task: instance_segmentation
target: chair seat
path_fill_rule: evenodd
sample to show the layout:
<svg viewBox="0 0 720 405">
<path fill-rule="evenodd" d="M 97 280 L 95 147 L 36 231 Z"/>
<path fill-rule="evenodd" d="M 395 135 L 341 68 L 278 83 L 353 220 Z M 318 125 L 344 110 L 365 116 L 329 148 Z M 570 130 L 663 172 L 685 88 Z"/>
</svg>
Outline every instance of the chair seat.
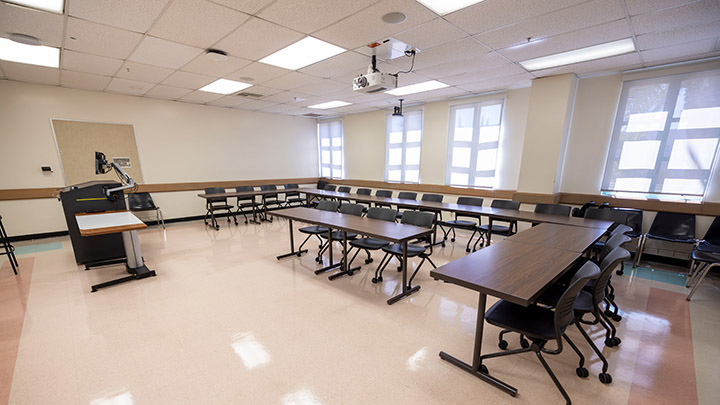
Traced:
<svg viewBox="0 0 720 405">
<path fill-rule="evenodd" d="M 503 300 L 500 300 L 489 309 L 485 314 L 485 320 L 492 325 L 511 330 L 524 334 L 532 338 L 536 338 L 544 340 L 551 340 L 555 338 L 554 317 L 554 310 L 533 305 L 526 307 Z"/>
<path fill-rule="evenodd" d="M 251 203 L 253 202 L 243 202 L 238 204 L 238 207 L 243 208 L 251 207 L 256 204 Z"/>
<path fill-rule="evenodd" d="M 492 229 L 494 234 L 506 235 L 510 235 L 510 227 L 501 225 L 496 225 L 494 223 Z M 488 232 L 489 225 L 481 225 L 477 227 L 481 231 Z"/>
<path fill-rule="evenodd" d="M 342 241 L 343 239 L 343 232 L 341 231 L 334 231 L 331 233 L 331 237 L 333 241 Z M 356 239 L 359 235 L 355 233 L 347 233 L 347 238 L 348 240 L 352 239 Z M 321 237 L 327 239 L 327 229 L 326 232 L 320 234 Z"/>
<path fill-rule="evenodd" d="M 354 240 L 350 242 L 351 246 L 363 249 L 376 250 L 380 249 L 390 244 L 390 242 L 383 240 L 372 238 L 366 237 L 368 238 L 363 238 Z"/>
<path fill-rule="evenodd" d="M 415 244 L 408 244 L 407 255 L 408 257 L 412 257 L 417 256 L 425 252 L 426 248 L 422 246 Z M 393 254 L 398 255 L 403 255 L 403 245 L 398 243 L 381 248 L 384 252 Z"/>
<path fill-rule="evenodd" d="M 213 205 L 208 208 L 210 211 L 219 210 L 229 210 L 234 207 L 228 205 Z"/>
<path fill-rule="evenodd" d="M 297 202 L 304 202 L 305 200 L 304 198 L 296 197 L 291 197 L 293 198 L 288 198 L 286 201 L 290 203 Z"/>
<path fill-rule="evenodd" d="M 692 260 L 711 263 L 720 262 L 720 252 L 703 251 L 696 249 L 691 253 Z"/>
<path fill-rule="evenodd" d="M 441 224 L 443 225 L 456 227 L 461 228 L 471 228 L 471 229 L 476 226 L 477 226 L 477 222 L 465 220 L 450 220 L 446 221 L 443 221 Z"/>
<path fill-rule="evenodd" d="M 696 248 L 696 249 L 703 252 L 720 253 L 720 245 L 711 244 L 711 243 L 705 241 L 701 241 Z"/>
<path fill-rule="evenodd" d="M 657 235 L 649 234 L 648 232 L 647 237 L 649 238 L 661 240 L 670 242 L 687 243 L 695 243 L 696 239 L 680 238 L 676 238 L 668 237 Z"/>
<path fill-rule="evenodd" d="M 328 233 L 328 229 L 327 227 L 319 226 L 313 225 L 315 226 L 311 226 L 300 228 L 298 230 L 303 233 L 310 234 L 326 234 Z"/>
</svg>

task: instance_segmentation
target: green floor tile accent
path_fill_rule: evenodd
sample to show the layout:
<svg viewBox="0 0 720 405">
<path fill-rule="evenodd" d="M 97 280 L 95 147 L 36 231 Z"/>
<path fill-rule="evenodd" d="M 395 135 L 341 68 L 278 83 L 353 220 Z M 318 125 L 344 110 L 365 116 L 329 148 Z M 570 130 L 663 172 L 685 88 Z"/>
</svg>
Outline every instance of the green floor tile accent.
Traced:
<svg viewBox="0 0 720 405">
<path fill-rule="evenodd" d="M 638 267 L 634 269 L 626 269 L 626 274 L 636 277 L 649 280 L 662 282 L 675 285 L 684 286 L 686 283 L 686 274 L 649 268 L 650 267 Z"/>
<path fill-rule="evenodd" d="M 15 246 L 15 254 L 18 255 L 36 253 L 54 250 L 62 249 L 62 242 L 53 242 L 51 243 L 37 244 L 33 245 L 23 246 Z"/>
</svg>

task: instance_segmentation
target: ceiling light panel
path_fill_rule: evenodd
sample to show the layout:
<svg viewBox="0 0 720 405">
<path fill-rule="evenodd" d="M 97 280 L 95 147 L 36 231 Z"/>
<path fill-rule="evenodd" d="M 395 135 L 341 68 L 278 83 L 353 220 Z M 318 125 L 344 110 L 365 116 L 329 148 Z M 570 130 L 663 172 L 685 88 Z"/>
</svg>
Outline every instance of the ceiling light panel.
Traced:
<svg viewBox="0 0 720 405">
<path fill-rule="evenodd" d="M 60 50 L 56 48 L 44 46 L 35 46 L 18 43 L 5 38 L 0 38 L 0 60 L 22 63 L 55 68 L 59 68 L 59 62 Z"/>
<path fill-rule="evenodd" d="M 434 90 L 449 87 L 449 85 L 435 80 L 432 80 L 407 86 L 400 87 L 386 92 L 384 93 L 390 94 L 396 96 L 400 96 Z"/>
<path fill-rule="evenodd" d="M 481 2 L 484 0 L 416 0 L 420 3 L 424 5 L 436 13 L 440 15 L 445 15 L 450 13 L 467 7 Z"/>
<path fill-rule="evenodd" d="M 324 103 L 308 106 L 308 108 L 319 109 L 329 109 L 341 107 L 350 105 L 353 103 L 343 102 L 345 101 L 334 100 L 336 101 L 332 101 Z"/>
<path fill-rule="evenodd" d="M 312 64 L 339 54 L 346 51 L 345 49 L 317 39 L 313 37 L 308 36 L 295 43 L 284 48 L 260 60 L 263 63 L 291 70 L 295 70 Z"/>
<path fill-rule="evenodd" d="M 567 65 L 587 61 L 634 52 L 636 49 L 632 37 L 602 44 L 546 56 L 519 62 L 524 68 L 531 71 Z"/>
<path fill-rule="evenodd" d="M 224 79 L 219 79 L 199 89 L 201 91 L 228 95 L 247 88 L 252 87 L 252 84 Z"/>
<path fill-rule="evenodd" d="M 62 14 L 64 9 L 64 0 L 3 0 L 6 2 L 21 5 L 32 8 L 48 11 L 60 14 Z"/>
</svg>

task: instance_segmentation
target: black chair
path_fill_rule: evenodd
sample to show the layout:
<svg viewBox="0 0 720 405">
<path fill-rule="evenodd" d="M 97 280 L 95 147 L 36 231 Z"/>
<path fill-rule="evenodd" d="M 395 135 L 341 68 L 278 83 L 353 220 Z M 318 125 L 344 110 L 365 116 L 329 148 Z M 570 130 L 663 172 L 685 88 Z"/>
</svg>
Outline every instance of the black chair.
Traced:
<svg viewBox="0 0 720 405">
<path fill-rule="evenodd" d="M 371 194 L 371 189 L 367 188 L 359 188 L 356 190 L 356 194 L 370 196 Z M 359 201 L 356 200 L 356 203 L 366 205 L 365 212 L 367 212 L 367 208 L 371 207 L 371 203 L 367 202 Z"/>
<path fill-rule="evenodd" d="M 284 184 L 285 194 L 285 203 L 286 207 L 291 207 L 294 202 L 298 206 L 302 206 L 305 202 L 305 198 L 302 198 L 299 191 L 299 185 L 294 183 Z"/>
<path fill-rule="evenodd" d="M 346 193 L 350 193 L 351 189 L 351 187 L 347 186 L 341 186 L 336 190 L 339 192 Z"/>
<path fill-rule="evenodd" d="M 559 204 L 548 204 L 540 203 L 536 204 L 534 212 L 537 213 L 552 214 L 550 215 L 570 216 L 572 207 Z"/>
<path fill-rule="evenodd" d="M 244 197 L 237 197 L 237 207 L 236 214 L 243 214 L 246 225 L 248 222 L 247 212 L 246 209 L 249 208 L 251 209 L 251 213 L 254 213 L 257 205 L 257 200 L 256 202 L 255 196 L 248 196 Z M 250 192 L 254 191 L 254 186 L 237 186 L 235 188 L 237 192 Z"/>
<path fill-rule="evenodd" d="M 582 207 L 578 208 L 573 208 L 572 211 L 571 215 L 574 217 L 584 217 L 585 215 L 586 210 L 587 210 L 593 207 L 597 207 L 594 201 L 592 201 L 585 203 Z"/>
<path fill-rule="evenodd" d="M 670 242 L 690 244 L 695 244 L 695 215 L 681 213 L 661 212 L 657 212 L 649 231 L 643 235 L 640 244 L 633 267 L 637 267 L 639 265 L 644 248 L 648 238 Z"/>
<path fill-rule="evenodd" d="M 375 195 L 376 197 L 391 198 L 392 198 L 392 191 L 388 190 L 376 190 Z M 384 207 L 391 208 L 391 205 L 382 203 L 376 203 L 375 205 L 378 207 Z"/>
<path fill-rule="evenodd" d="M 10 243 L 8 235 L 6 231 L 2 222 L 2 217 L 0 214 L 0 242 L 2 246 L 3 251 L 0 251 L 0 255 L 7 255 L 12 269 L 15 275 L 18 275 L 17 268 L 19 266 L 14 252 L 15 250 L 14 246 Z M 394 215 L 393 218 L 394 221 Z"/>
<path fill-rule="evenodd" d="M 348 266 L 349 270 L 348 274 L 352 276 L 353 272 L 360 267 L 354 269 L 351 267 L 352 263 L 360 252 L 364 250 L 367 254 L 367 259 L 365 259 L 365 265 L 373 262 L 370 251 L 380 250 L 382 248 L 389 245 L 390 242 L 383 240 L 370 237 L 364 237 L 362 238 L 353 240 L 349 242 L 351 247 L 348 253 L 349 255 L 353 248 L 357 249 L 357 250 L 349 262 Z M 397 211 L 391 208 L 373 207 L 368 209 L 366 218 L 382 220 L 390 222 L 394 222 L 396 217 Z"/>
<path fill-rule="evenodd" d="M 422 242 L 428 243 L 429 247 L 413 243 L 407 245 L 407 258 L 418 257 L 422 259 L 411 276 L 408 281 L 408 289 L 411 285 L 412 281 L 423 264 L 426 260 L 435 268 L 437 268 L 430 258 L 432 251 L 432 247 L 431 236 L 429 235 L 422 238 Z M 383 281 L 382 275 L 385 268 L 390 262 L 390 258 L 395 257 L 398 262 L 402 263 L 403 251 L 403 244 L 397 243 L 381 248 L 386 253 L 375 272 L 375 276 L 371 281 L 375 283 Z M 428 212 L 412 211 L 407 211 L 400 222 L 403 224 L 408 224 L 432 229 L 434 221 L 434 215 Z M 402 271 L 402 264 L 398 268 L 398 271 Z"/>
<path fill-rule="evenodd" d="M 318 180 L 316 187 L 316 188 L 320 190 L 324 190 L 325 186 L 328 184 L 327 181 L 323 180 Z"/>
<path fill-rule="evenodd" d="M 698 287 L 712 268 L 720 266 L 720 216 L 715 218 L 704 237 L 694 249 L 691 255 L 692 260 L 690 273 L 687 279 L 686 287 L 693 286 L 687 298 L 688 302 L 691 299 Z"/>
<path fill-rule="evenodd" d="M 271 193 L 267 194 L 262 194 L 262 208 L 264 215 L 263 221 L 264 220 L 271 222 L 273 221 L 267 218 L 267 212 L 270 207 L 274 206 L 281 209 L 285 201 L 280 199 L 278 193 Z M 277 190 L 277 185 L 261 185 L 261 191 L 272 191 Z"/>
<path fill-rule="evenodd" d="M 329 184 L 324 187 L 324 190 L 329 191 L 336 191 L 336 186 L 334 185 L 329 185 Z"/>
<path fill-rule="evenodd" d="M 447 240 L 450 232 L 452 232 L 451 242 L 455 242 L 456 236 L 456 229 L 471 230 L 473 232 L 468 240 L 466 247 L 466 252 L 470 252 L 470 244 L 474 236 L 477 232 L 477 228 L 480 223 L 480 216 L 478 216 L 467 214 L 459 214 L 456 212 L 453 220 L 439 222 L 439 225 L 443 232 L 443 241 Z M 484 201 L 483 198 L 467 197 L 458 197 L 457 204 L 460 205 L 482 206 Z M 464 220 L 458 218 L 469 218 L 473 220 Z M 443 247 L 445 247 L 445 243 L 443 242 Z M 445 227 L 449 227 L 446 230 Z"/>
<path fill-rule="evenodd" d="M 340 204 L 338 213 L 358 216 L 362 216 L 363 212 L 363 206 L 356 204 Z M 343 241 L 343 231 L 334 231 L 330 233 L 331 242 L 339 241 Z M 323 246 L 320 250 L 318 256 L 321 257 L 323 253 L 331 247 L 331 243 L 326 241 Z M 359 234 L 347 232 L 346 235 L 347 240 L 352 240 L 357 238 Z M 322 239 L 328 239 L 328 233 L 327 232 L 319 234 Z"/>
<path fill-rule="evenodd" d="M 417 198 L 417 193 L 413 192 L 399 192 L 397 198 L 400 199 L 416 200 Z M 400 211 L 400 207 L 399 206 L 397 207 L 398 211 L 396 218 L 401 219 L 404 211 Z"/>
<path fill-rule="evenodd" d="M 625 224 L 627 221 L 627 213 L 619 210 L 609 209 L 590 208 L 584 212 L 584 218 L 588 219 L 592 219 L 615 222 L 611 229 L 608 238 L 618 233 L 623 233 L 632 232 L 632 228 Z M 600 251 L 605 245 L 605 240 L 599 240 L 590 248 L 594 251 Z"/>
<path fill-rule="evenodd" d="M 146 192 L 142 192 L 140 193 L 132 193 L 128 194 L 128 206 L 130 211 L 132 212 L 155 211 L 156 215 L 156 222 L 161 225 L 164 230 L 165 226 L 163 216 L 160 207 L 156 206 L 150 194 Z"/>
<path fill-rule="evenodd" d="M 561 353 L 563 349 L 562 339 L 565 339 L 574 351 L 584 360 L 582 354 L 566 333 L 567 329 L 576 319 L 573 307 L 582 289 L 590 279 L 599 277 L 600 270 L 594 263 L 588 262 L 578 271 L 569 286 L 559 298 L 555 310 L 535 305 L 531 305 L 527 307 L 504 300 L 497 301 L 485 314 L 485 320 L 490 324 L 501 328 L 505 331 L 513 331 L 528 337 L 533 342 L 528 347 L 488 354 L 480 356 L 480 370 L 488 374 L 488 369 L 482 362 L 487 359 L 517 354 L 527 352 L 534 352 L 548 374 L 569 405 L 572 401 L 544 358 L 543 354 L 557 355 Z M 554 351 L 545 347 L 549 341 L 556 341 L 557 347 Z"/>
<path fill-rule="evenodd" d="M 297 250 L 299 252 L 308 240 L 314 235 L 320 242 L 319 249 L 322 249 L 324 245 L 324 241 L 319 235 L 328 233 L 328 228 L 324 226 L 314 225 L 306 227 L 298 228 L 299 232 L 303 233 L 308 235 Z M 339 206 L 338 202 L 334 201 L 320 200 L 315 208 L 324 211 L 336 212 Z M 319 252 L 315 259 L 317 263 L 322 260 Z"/>
<path fill-rule="evenodd" d="M 493 225 L 492 226 L 492 233 L 498 235 L 508 237 L 517 233 L 517 221 L 501 221 L 490 219 Z M 520 207 L 521 203 L 516 201 L 506 200 L 493 200 L 491 204 L 491 208 L 514 210 L 518 211 Z M 477 245 L 481 240 L 485 243 L 489 245 L 491 239 L 491 235 L 488 235 L 489 225 L 484 225 L 480 224 L 477 229 L 479 237 L 473 246 L 473 251 L 477 250 Z M 496 222 L 507 224 L 508 225 L 500 225 Z"/>
<path fill-rule="evenodd" d="M 210 225 L 219 231 L 219 225 L 215 217 L 215 211 L 227 211 L 227 221 L 230 222 L 230 216 L 232 216 L 237 226 L 238 223 L 235 214 L 232 210 L 232 206 L 229 205 L 227 201 L 227 197 L 206 198 L 206 213 L 204 219 L 205 225 Z M 213 187 L 211 188 L 204 188 L 205 194 L 225 194 L 226 192 L 224 188 L 220 187 Z M 211 224 L 208 224 L 207 218 L 211 217 Z"/>
<path fill-rule="evenodd" d="M 621 231 L 626 235 L 632 238 L 638 238 L 637 250 L 639 250 L 641 238 L 642 216 L 642 210 L 622 208 L 605 209 L 604 204 L 599 208 L 591 208 L 587 210 L 584 217 L 586 218 L 611 221 L 615 222 L 615 227 L 611 229 L 611 235 Z M 593 246 L 594 250 L 603 245 L 603 241 L 599 241 Z M 624 274 L 624 265 L 615 272 L 619 275 Z"/>
</svg>

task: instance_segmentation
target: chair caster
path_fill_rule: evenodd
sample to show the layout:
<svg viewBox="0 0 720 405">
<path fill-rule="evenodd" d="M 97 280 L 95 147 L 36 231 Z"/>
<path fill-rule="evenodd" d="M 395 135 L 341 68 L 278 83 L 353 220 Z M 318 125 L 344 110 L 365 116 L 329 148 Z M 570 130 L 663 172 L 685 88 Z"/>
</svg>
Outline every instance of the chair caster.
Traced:
<svg viewBox="0 0 720 405">
<path fill-rule="evenodd" d="M 402 266 L 398 266 L 397 269 L 398 272 L 401 272 L 402 270 Z"/>
<path fill-rule="evenodd" d="M 610 338 L 606 338 L 605 341 L 605 346 L 609 347 L 613 347 L 617 346 L 621 343 L 621 339 L 618 337 L 614 337 Z"/>
<path fill-rule="evenodd" d="M 443 240 L 447 240 L 448 239 L 446 235 L 445 237 L 444 235 Z"/>
<path fill-rule="evenodd" d="M 372 283 L 376 284 L 381 281 L 382 281 L 382 278 L 380 277 L 378 278 L 372 278 Z"/>
<path fill-rule="evenodd" d="M 317 262 L 319 263 L 323 260 L 317 257 L 315 259 L 316 263 Z"/>
<path fill-rule="evenodd" d="M 220 228 L 219 225 L 215 227 L 216 231 L 219 231 Z"/>
<path fill-rule="evenodd" d="M 441 243 L 441 245 L 443 248 L 447 246 L 446 245 L 443 241 L 443 243 Z"/>
<path fill-rule="evenodd" d="M 248 221 L 246 220 L 243 222 L 246 224 L 248 224 Z"/>
<path fill-rule="evenodd" d="M 612 381 L 612 376 L 608 373 L 600 373 L 599 376 L 600 382 L 604 384 L 610 384 Z"/>
<path fill-rule="evenodd" d="M 365 259 L 365 264 L 368 264 L 373 262 L 373 259 L 371 258 L 367 259 Z"/>
<path fill-rule="evenodd" d="M 589 372 L 587 369 L 587 368 L 582 367 L 578 367 L 576 370 L 576 374 L 581 378 L 586 378 L 589 376 Z"/>
<path fill-rule="evenodd" d="M 504 340 L 500 340 L 502 341 L 499 341 L 498 346 L 501 350 L 506 350 L 508 347 L 508 342 Z"/>
<path fill-rule="evenodd" d="M 297 254 L 297 257 L 301 257 L 301 253 L 299 251 Z"/>
<path fill-rule="evenodd" d="M 466 251 L 465 249 L 466 253 L 470 253 L 471 251 L 471 249 L 467 248 L 466 247 Z"/>
<path fill-rule="evenodd" d="M 479 370 L 481 372 L 485 374 L 489 374 L 489 371 L 487 367 L 483 364 L 481 364 Z"/>
<path fill-rule="evenodd" d="M 622 270 L 617 270 L 616 273 L 618 275 L 623 275 L 624 273 L 624 271 Z"/>
<path fill-rule="evenodd" d="M 620 322 L 622 320 L 622 316 L 618 314 L 616 314 L 611 316 L 611 319 L 616 322 Z"/>
<path fill-rule="evenodd" d="M 529 341 L 527 339 L 523 338 L 520 340 L 520 344 L 522 348 L 528 348 L 530 345 Z"/>
</svg>

